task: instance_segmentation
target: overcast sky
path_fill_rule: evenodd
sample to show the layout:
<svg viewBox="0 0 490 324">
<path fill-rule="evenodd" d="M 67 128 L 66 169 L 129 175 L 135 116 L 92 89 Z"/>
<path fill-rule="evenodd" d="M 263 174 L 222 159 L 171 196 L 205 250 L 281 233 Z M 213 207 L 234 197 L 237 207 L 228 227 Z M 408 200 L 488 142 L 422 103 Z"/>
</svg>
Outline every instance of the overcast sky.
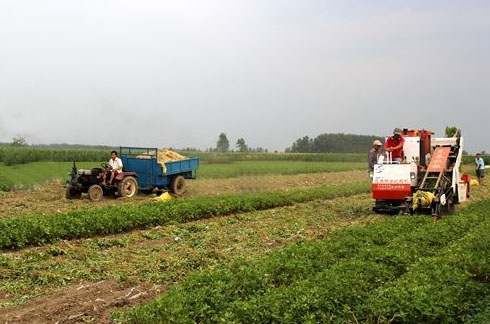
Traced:
<svg viewBox="0 0 490 324">
<path fill-rule="evenodd" d="M 468 151 L 490 150 L 490 1 L 415 0 L 411 1 L 387 0 L 297 0 L 174 0 L 0 0 L 0 142 L 10 142 L 14 136 L 24 136 L 29 143 L 68 143 L 208 148 L 214 146 L 220 132 L 225 132 L 233 145 L 240 136 L 251 146 L 283 150 L 300 136 L 334 132 L 383 135 L 391 133 L 394 127 L 427 128 L 441 134 L 446 124 L 462 127 Z"/>
</svg>

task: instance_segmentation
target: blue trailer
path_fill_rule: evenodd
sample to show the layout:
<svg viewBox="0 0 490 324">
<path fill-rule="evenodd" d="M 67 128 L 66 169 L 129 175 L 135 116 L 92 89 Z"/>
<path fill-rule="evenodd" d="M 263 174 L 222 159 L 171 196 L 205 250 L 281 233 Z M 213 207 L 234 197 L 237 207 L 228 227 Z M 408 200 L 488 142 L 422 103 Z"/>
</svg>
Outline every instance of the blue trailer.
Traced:
<svg viewBox="0 0 490 324">
<path fill-rule="evenodd" d="M 163 167 L 158 161 L 158 148 L 120 147 L 119 156 L 122 160 L 124 172 L 135 172 L 139 190 L 147 191 L 156 190 L 168 190 L 177 195 L 183 194 L 185 187 L 185 179 L 195 179 L 197 170 L 199 166 L 199 158 L 189 158 L 182 160 L 165 162 Z"/>
</svg>

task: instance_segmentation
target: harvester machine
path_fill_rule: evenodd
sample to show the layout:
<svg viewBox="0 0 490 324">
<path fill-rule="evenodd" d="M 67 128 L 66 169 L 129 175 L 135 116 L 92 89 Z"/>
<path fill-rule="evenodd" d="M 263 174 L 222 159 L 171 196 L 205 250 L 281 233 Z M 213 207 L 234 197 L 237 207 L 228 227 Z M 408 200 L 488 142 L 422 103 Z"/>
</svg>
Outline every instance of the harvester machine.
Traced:
<svg viewBox="0 0 490 324">
<path fill-rule="evenodd" d="M 404 129 L 402 135 L 404 139 L 403 152 L 403 158 L 401 162 L 394 162 L 390 157 L 390 152 L 380 156 L 378 163 L 374 166 L 372 190 L 375 201 L 374 211 L 379 213 L 398 214 L 430 214 L 436 219 L 440 218 L 442 214 L 451 213 L 455 205 L 465 201 L 469 196 L 469 177 L 460 175 L 460 169 L 463 151 L 463 138 L 459 129 L 452 137 L 436 138 L 432 137 L 433 133 L 427 130 L 412 130 Z"/>
</svg>

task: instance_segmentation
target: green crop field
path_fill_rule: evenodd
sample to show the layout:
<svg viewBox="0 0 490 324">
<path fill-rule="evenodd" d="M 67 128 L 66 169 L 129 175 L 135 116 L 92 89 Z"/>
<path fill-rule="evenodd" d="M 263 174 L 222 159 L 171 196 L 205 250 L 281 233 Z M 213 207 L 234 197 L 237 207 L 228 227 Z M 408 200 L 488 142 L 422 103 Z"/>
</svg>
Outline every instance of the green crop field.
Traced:
<svg viewBox="0 0 490 324">
<path fill-rule="evenodd" d="M 191 195 L 168 202 L 156 202 L 146 196 L 131 200 L 106 198 L 99 205 L 85 198 L 75 201 L 64 199 L 62 186 L 54 182 L 40 187 L 54 191 L 20 190 L 1 193 L 0 242 L 0 293 L 0 319 L 9 322 L 149 323 L 350 323 L 382 324 L 397 323 L 486 323 L 490 309 L 490 270 L 488 248 L 490 190 L 488 186 L 472 187 L 470 201 L 459 206 L 456 215 L 446 216 L 436 223 L 430 216 L 396 216 L 376 215 L 371 210 L 373 204 L 363 162 L 323 160 L 327 155 L 316 160 L 309 155 L 287 160 L 284 154 L 274 160 L 267 155 L 249 155 L 208 156 L 203 160 Z M 0 181 L 10 187 L 25 187 L 65 177 L 70 170 L 71 162 L 41 162 L 9 165 L 0 164 Z M 276 182 L 265 190 L 254 192 L 250 182 Z M 101 165 L 97 162 L 80 162 L 78 166 L 86 168 Z M 219 195 L 216 187 L 204 190 L 207 185 L 225 188 Z M 473 166 L 465 165 L 464 172 L 473 173 Z M 258 156 L 268 156 L 262 160 L 254 160 Z"/>
<path fill-rule="evenodd" d="M 94 161 L 105 160 L 109 154 L 107 150 L 73 149 L 69 150 L 65 149 L 45 149 L 30 147 L 22 147 L 0 146 L 0 162 L 2 162 L 6 165 L 13 165 L 44 161 L 57 162 L 88 161 Z"/>
<path fill-rule="evenodd" d="M 234 323 L 280 322 L 385 323 L 432 323 L 471 322 L 488 314 L 485 302 L 490 294 L 488 283 L 488 248 L 488 214 L 490 191 L 485 187 L 476 188 L 471 203 L 463 205 L 459 215 L 446 217 L 436 223 L 426 216 L 378 217 L 369 212 L 372 205 L 366 184 L 353 183 L 281 194 L 258 194 L 178 201 L 168 204 L 157 203 L 105 208 L 44 217 L 35 215 L 2 221 L 2 247 L 17 248 L 31 244 L 42 245 L 1 254 L 2 274 L 0 289 L 8 296 L 2 300 L 0 309 L 15 314 L 17 309 L 32 308 L 31 300 L 36 303 L 58 298 L 53 289 L 80 291 L 101 282 L 111 283 L 110 290 L 125 289 L 118 298 L 126 302 L 108 305 L 108 314 L 118 309 L 112 316 L 117 323 L 227 322 Z M 87 322 L 99 322 L 100 317 L 88 300 L 83 319 Z M 115 305 L 131 304 L 143 293 L 147 301 L 134 308 L 125 309 Z"/>
<path fill-rule="evenodd" d="M 72 162 L 32 162 L 25 164 L 18 164 L 10 166 L 0 163 L 0 189 L 23 188 L 43 183 L 50 180 L 67 178 L 72 166 Z M 88 162 L 81 162 L 77 164 L 80 167 L 89 167 L 100 164 Z"/>
<path fill-rule="evenodd" d="M 490 230 L 490 200 L 485 200 L 472 206 L 458 215 L 436 224 L 424 216 L 391 218 L 366 226 L 353 227 L 337 232 L 325 240 L 292 245 L 256 260 L 237 259 L 227 266 L 195 272 L 154 301 L 136 308 L 118 319 L 125 323 L 294 323 L 472 323 L 471 318 L 482 312 L 488 313 L 490 305 L 486 304 L 490 295 L 488 280 L 490 276 L 490 238 L 488 234 Z"/>
</svg>

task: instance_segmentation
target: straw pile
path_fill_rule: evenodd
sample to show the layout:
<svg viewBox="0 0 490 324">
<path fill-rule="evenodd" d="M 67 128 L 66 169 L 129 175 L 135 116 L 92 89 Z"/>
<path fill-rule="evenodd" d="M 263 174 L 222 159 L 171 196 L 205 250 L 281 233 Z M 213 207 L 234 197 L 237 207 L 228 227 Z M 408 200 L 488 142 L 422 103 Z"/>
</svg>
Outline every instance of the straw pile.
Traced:
<svg viewBox="0 0 490 324">
<path fill-rule="evenodd" d="M 160 150 L 159 149 L 157 159 L 159 163 L 164 163 L 170 161 L 174 161 L 183 160 L 187 158 L 176 152 L 169 150 L 162 150 L 164 149 Z"/>
<path fill-rule="evenodd" d="M 182 160 L 186 159 L 186 157 L 176 152 L 170 150 L 164 149 L 160 149 L 158 150 L 157 159 L 158 163 L 162 166 L 162 170 L 165 175 L 166 171 L 166 168 L 165 163 L 171 161 L 175 161 Z M 155 151 L 151 151 L 146 154 L 138 155 L 137 158 L 142 159 L 150 159 L 152 155 L 155 155 Z"/>
</svg>

